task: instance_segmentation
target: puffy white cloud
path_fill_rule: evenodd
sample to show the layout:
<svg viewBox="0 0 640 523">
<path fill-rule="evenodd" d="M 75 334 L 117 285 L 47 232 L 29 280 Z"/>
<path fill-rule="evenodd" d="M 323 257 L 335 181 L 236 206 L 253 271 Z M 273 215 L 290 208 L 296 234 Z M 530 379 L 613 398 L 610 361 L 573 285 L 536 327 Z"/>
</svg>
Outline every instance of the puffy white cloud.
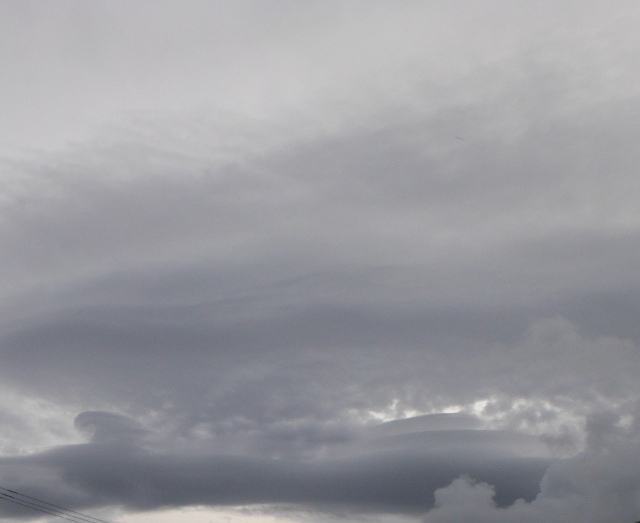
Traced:
<svg viewBox="0 0 640 523">
<path fill-rule="evenodd" d="M 586 451 L 571 458 L 559 461 L 549 468 L 542 482 L 542 490 L 535 500 L 529 502 L 519 500 L 507 507 L 498 507 L 495 502 L 495 489 L 487 483 L 475 481 L 468 477 L 458 478 L 445 488 L 435 490 L 436 505 L 425 517 L 425 523 L 460 523 L 468 521 L 487 522 L 505 522 L 518 521 L 529 523 L 548 521 L 584 522 L 588 523 L 626 521 L 636 521 L 640 514 L 640 505 L 636 499 L 640 490 L 640 477 L 637 473 L 638 443 L 617 445 L 605 451 Z"/>
</svg>

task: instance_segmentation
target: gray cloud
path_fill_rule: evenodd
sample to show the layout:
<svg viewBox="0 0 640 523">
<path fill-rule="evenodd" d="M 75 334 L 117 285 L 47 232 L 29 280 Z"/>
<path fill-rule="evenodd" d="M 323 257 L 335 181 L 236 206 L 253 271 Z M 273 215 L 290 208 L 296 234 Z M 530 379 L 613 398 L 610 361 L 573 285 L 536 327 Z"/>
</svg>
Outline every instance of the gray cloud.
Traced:
<svg viewBox="0 0 640 523">
<path fill-rule="evenodd" d="M 418 513 L 433 505 L 433 491 L 448 484 L 460 474 L 472 474 L 496 485 L 500 504 L 509 504 L 521 497 L 530 500 L 537 494 L 539 482 L 549 464 L 549 458 L 499 452 L 507 441 L 512 449 L 527 447 L 527 437 L 495 431 L 454 430 L 426 432 L 420 441 L 396 439 L 395 450 L 375 439 L 363 448 L 351 437 L 348 448 L 339 459 L 328 457 L 308 460 L 274 459 L 236 455 L 218 455 L 187 450 L 158 452 L 159 440 L 144 439 L 144 433 L 133 421 L 107 413 L 87 412 L 79 415 L 76 422 L 79 427 L 93 426 L 95 430 L 92 443 L 69 446 L 23 457 L 3 458 L 3 470 L 9 470 L 17 490 L 33 492 L 47 491 L 46 483 L 54 476 L 62 487 L 56 493 L 64 503 L 89 507 L 104 504 L 121 504 L 137 510 L 168 505 L 282 503 L 326 507 L 349 507 L 349 510 Z M 327 444 L 345 443 L 345 438 L 326 433 L 317 435 Z M 298 427 L 298 436 L 308 436 L 307 427 Z"/>
<path fill-rule="evenodd" d="M 0 374 L 6 398 L 2 403 L 2 483 L 63 505 L 85 509 L 119 506 L 131 511 L 193 505 L 299 505 L 313 513 L 340 511 L 346 519 L 362 514 L 405 514 L 432 522 L 582 520 L 638 519 L 635 474 L 615 471 L 636 449 L 640 334 L 635 319 L 640 292 L 636 266 L 639 253 L 638 177 L 637 36 L 620 17 L 568 4 L 552 16 L 547 4 L 531 14 L 499 2 L 480 8 L 421 6 L 417 3 L 306 7 L 284 1 L 271 9 L 194 2 L 181 14 L 160 2 L 147 29 L 148 7 L 89 7 L 71 2 L 38 40 L 16 39 L 37 54 L 20 63 L 1 56 L 18 78 L 43 78 L 51 72 L 27 69 L 37 57 L 70 73 L 67 81 L 49 80 L 48 91 L 60 106 L 28 118 L 23 136 L 35 122 L 60 121 L 60 110 L 93 129 L 81 140 L 53 148 L 54 138 L 34 134 L 32 146 L 52 149 L 2 155 L 0 335 Z M 31 6 L 2 8 L 33 33 L 45 23 Z M 80 97 L 60 93 L 68 84 L 79 90 L 83 76 L 91 88 Z M 80 101 L 105 102 L 104 109 L 82 109 Z M 23 96 L 34 101 L 37 82 L 30 82 Z M 59 136 L 77 134 L 82 125 L 71 123 Z M 123 73 L 137 92 L 124 93 Z M 254 98 L 243 111 L 229 109 Z M 384 25 L 388 43 L 376 39 Z M 60 27 L 76 28 L 63 39 Z"/>
</svg>

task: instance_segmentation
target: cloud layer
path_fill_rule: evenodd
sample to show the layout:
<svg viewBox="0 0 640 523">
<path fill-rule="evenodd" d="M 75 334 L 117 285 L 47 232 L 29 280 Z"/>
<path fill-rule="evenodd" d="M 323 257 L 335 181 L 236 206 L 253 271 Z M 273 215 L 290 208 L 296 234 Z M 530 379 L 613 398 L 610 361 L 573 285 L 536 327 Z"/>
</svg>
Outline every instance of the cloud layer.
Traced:
<svg viewBox="0 0 640 523">
<path fill-rule="evenodd" d="M 24 84 L 23 127 L 2 131 L 1 270 L 0 370 L 3 392 L 0 478 L 6 487 L 82 511 L 117 506 L 123 515 L 184 506 L 270 506 L 276 516 L 297 507 L 310 518 L 408 517 L 433 523 L 465 521 L 633 521 L 639 519 L 637 461 L 640 284 L 636 267 L 639 254 L 637 68 L 633 67 L 639 42 L 630 26 L 638 10 L 621 1 L 619 14 L 571 2 L 558 10 L 543 2 L 531 12 L 496 1 L 479 8 L 408 2 L 314 6 L 280 1 L 271 11 L 252 3 L 189 3 L 184 12 L 162 1 L 147 25 L 148 7 L 70 4 L 44 25 L 44 11 L 9 3 L 1 10 L 24 31 L 12 30 L 14 46 L 31 50 L 23 63 L 3 51 L 2 59 L 14 74 L 13 101 Z M 40 95 L 29 76 L 45 82 L 51 101 L 36 115 Z M 57 81 L 46 66 L 59 68 L 68 75 Z M 8 516 L 28 516 L 2 505 Z"/>
</svg>

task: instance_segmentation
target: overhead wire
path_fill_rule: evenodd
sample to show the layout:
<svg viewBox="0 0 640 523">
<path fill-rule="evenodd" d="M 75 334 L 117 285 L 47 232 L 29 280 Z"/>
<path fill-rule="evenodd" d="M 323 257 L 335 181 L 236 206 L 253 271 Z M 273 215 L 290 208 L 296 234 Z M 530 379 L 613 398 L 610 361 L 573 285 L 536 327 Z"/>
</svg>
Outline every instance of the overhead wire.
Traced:
<svg viewBox="0 0 640 523">
<path fill-rule="evenodd" d="M 106 521 L 80 512 L 65 508 L 28 495 L 17 492 L 13 490 L 0 487 L 0 500 L 4 500 L 12 503 L 26 507 L 36 511 L 64 519 L 76 523 L 110 523 Z"/>
<path fill-rule="evenodd" d="M 71 518 L 66 516 L 59 512 L 56 512 L 45 509 L 26 503 L 19 501 L 15 499 L 10 499 L 13 497 L 0 494 L 0 499 L 4 500 L 9 501 L 18 505 L 30 508 L 39 512 L 61 518 L 70 521 L 77 523 L 82 522 L 88 522 L 92 520 L 79 519 L 74 517 Z"/>
<path fill-rule="evenodd" d="M 62 507 L 58 508 L 52 504 L 40 500 L 32 501 L 19 497 L 21 494 L 14 495 L 0 492 L 0 499 L 46 514 L 61 518 L 76 523 L 96 523 L 96 519 L 79 512 L 69 510 Z"/>
</svg>

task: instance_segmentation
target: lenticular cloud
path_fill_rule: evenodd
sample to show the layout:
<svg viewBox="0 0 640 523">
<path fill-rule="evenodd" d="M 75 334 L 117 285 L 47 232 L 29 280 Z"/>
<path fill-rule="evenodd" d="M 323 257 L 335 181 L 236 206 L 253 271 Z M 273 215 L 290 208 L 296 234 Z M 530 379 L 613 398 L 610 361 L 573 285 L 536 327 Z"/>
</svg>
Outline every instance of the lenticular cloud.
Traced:
<svg viewBox="0 0 640 523">
<path fill-rule="evenodd" d="M 613 6 L 538 1 L 527 8 L 499 0 L 470 4 L 384 1 L 304 4 L 297 2 L 141 2 L 136 4 L 68 2 L 58 7 L 0 2 L 1 65 L 7 85 L 0 100 L 0 272 L 0 485 L 65 507 L 98 513 L 104 521 L 186 520 L 189 508 L 208 520 L 331 523 L 338 521 L 412 522 L 629 523 L 640 519 L 638 465 L 640 424 L 639 211 L 640 130 L 637 3 L 620 0 Z M 26 507 L 0 505 L 0 516 L 29 519 Z"/>
</svg>

